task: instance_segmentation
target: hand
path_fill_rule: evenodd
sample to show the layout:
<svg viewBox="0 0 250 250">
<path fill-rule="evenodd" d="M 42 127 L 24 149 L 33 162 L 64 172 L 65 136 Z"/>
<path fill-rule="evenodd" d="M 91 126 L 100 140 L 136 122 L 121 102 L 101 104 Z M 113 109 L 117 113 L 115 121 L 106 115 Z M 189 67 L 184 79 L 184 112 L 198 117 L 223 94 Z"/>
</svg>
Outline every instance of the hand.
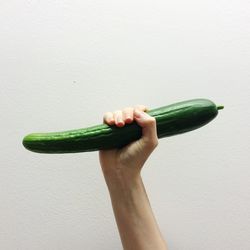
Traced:
<svg viewBox="0 0 250 250">
<path fill-rule="evenodd" d="M 157 146 L 158 144 L 158 139 L 157 135 L 156 122 L 155 118 L 143 111 L 148 111 L 147 107 L 143 105 L 138 105 L 133 108 L 133 107 L 124 108 L 123 110 L 117 110 L 114 112 L 107 112 L 104 114 L 103 121 L 109 125 L 115 125 L 119 127 L 122 127 L 134 121 L 136 121 L 138 125 L 142 127 L 142 136 L 140 139 L 133 142 L 119 149 L 103 150 L 99 150 L 99 158 L 100 162 L 105 178 L 115 178 L 119 177 L 124 178 L 133 178 L 139 176 L 142 168 L 144 164 L 150 155 Z"/>
</svg>

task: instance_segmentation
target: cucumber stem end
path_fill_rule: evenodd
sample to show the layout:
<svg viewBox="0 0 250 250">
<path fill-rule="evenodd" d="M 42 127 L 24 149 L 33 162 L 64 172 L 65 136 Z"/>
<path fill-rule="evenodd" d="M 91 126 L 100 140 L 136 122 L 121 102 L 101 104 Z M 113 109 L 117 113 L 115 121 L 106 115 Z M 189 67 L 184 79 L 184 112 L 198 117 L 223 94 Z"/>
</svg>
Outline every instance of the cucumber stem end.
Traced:
<svg viewBox="0 0 250 250">
<path fill-rule="evenodd" d="M 224 108 L 224 106 L 220 105 L 221 106 L 217 106 L 217 110 L 225 109 Z"/>
</svg>

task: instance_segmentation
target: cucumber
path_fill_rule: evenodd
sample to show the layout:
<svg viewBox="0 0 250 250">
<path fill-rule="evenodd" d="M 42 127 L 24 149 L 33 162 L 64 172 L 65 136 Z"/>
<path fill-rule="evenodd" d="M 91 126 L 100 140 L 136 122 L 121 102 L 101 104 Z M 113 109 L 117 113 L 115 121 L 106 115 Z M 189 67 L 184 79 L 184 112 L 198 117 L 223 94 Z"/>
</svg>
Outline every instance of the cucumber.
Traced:
<svg viewBox="0 0 250 250">
<path fill-rule="evenodd" d="M 32 133 L 25 136 L 22 142 L 25 148 L 31 151 L 39 153 L 73 153 L 84 152 L 116 148 L 120 148 L 131 142 L 139 139 L 142 135 L 142 129 L 135 121 L 130 124 L 126 124 L 122 127 L 118 127 L 115 125 L 101 124 L 85 128 L 57 132 L 39 133 Z M 176 103 L 147 111 L 148 114 L 155 117 L 157 125 L 157 135 L 159 139 L 165 137 L 181 134 L 202 127 L 216 117 L 218 113 L 218 110 L 223 109 L 223 106 L 217 106 L 211 101 L 207 99 L 194 99 Z"/>
</svg>

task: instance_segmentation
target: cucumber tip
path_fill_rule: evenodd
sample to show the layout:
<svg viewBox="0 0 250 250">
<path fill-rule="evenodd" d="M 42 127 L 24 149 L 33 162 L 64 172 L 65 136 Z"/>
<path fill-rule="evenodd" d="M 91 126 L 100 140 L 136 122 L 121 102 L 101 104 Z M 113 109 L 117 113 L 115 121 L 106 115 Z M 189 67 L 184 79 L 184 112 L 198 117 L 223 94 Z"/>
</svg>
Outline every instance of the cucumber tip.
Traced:
<svg viewBox="0 0 250 250">
<path fill-rule="evenodd" d="M 217 110 L 225 109 L 224 108 L 224 106 L 220 105 L 221 106 L 217 106 Z"/>
</svg>

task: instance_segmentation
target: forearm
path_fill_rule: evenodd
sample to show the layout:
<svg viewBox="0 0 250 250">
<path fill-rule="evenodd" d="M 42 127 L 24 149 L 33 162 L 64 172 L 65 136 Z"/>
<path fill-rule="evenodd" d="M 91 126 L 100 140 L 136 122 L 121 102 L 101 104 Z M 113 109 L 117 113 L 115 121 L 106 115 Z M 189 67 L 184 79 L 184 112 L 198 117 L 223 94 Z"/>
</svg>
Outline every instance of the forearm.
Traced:
<svg viewBox="0 0 250 250">
<path fill-rule="evenodd" d="M 141 176 L 136 177 L 138 178 L 105 178 L 110 194 L 113 209 L 120 235 L 124 250 L 134 250 L 132 249 L 141 250 L 153 250 L 166 250 L 167 248 L 166 244 L 161 234 L 158 226 L 156 221 L 142 181 Z"/>
</svg>

